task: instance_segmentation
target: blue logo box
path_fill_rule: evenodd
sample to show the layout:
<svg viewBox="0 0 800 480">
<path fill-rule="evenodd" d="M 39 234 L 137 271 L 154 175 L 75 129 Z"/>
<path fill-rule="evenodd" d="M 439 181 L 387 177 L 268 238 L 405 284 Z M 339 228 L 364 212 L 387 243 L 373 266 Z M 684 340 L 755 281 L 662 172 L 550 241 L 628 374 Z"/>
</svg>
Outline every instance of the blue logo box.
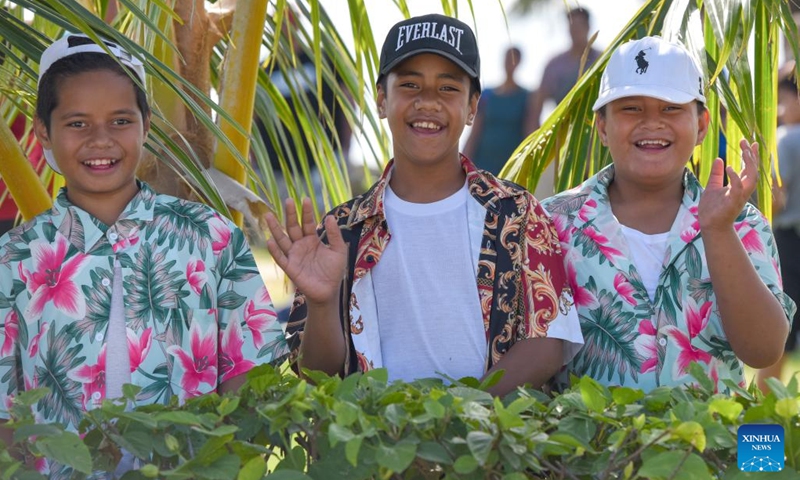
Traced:
<svg viewBox="0 0 800 480">
<path fill-rule="evenodd" d="M 778 472 L 783 470 L 785 458 L 784 443 L 784 430 L 781 425 L 769 424 L 745 424 L 738 428 L 738 438 L 737 453 L 739 469 L 744 472 Z"/>
</svg>

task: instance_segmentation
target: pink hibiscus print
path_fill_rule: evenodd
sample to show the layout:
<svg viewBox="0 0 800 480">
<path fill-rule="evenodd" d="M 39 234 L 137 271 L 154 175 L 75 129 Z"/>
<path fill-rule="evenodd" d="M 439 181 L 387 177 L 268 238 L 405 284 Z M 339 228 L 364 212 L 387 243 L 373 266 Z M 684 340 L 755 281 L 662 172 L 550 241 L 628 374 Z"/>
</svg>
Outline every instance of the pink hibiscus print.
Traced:
<svg viewBox="0 0 800 480">
<path fill-rule="evenodd" d="M 4 356 L 9 355 L 13 352 L 15 343 L 18 337 L 19 327 L 19 322 L 18 315 L 15 310 L 12 309 L 6 316 L 4 323 L 4 331 L 3 342 L 0 346 L 0 355 Z"/>
<path fill-rule="evenodd" d="M 573 300 L 576 307 L 582 307 L 595 308 L 598 302 L 596 296 L 588 289 L 579 285 L 577 278 L 577 273 L 575 267 L 571 262 L 567 262 L 566 268 L 567 272 L 569 285 L 573 292 Z"/>
<path fill-rule="evenodd" d="M 126 332 L 131 373 L 135 372 L 146 358 L 151 348 L 152 331 L 152 327 L 148 327 L 142 332 L 141 337 L 137 337 L 135 332 L 131 329 L 127 328 Z"/>
<path fill-rule="evenodd" d="M 749 228 L 749 230 L 740 240 L 748 253 L 759 253 L 764 254 L 765 250 L 764 245 L 757 231 L 751 227 L 747 222 L 741 222 L 735 225 L 735 229 L 738 233 L 744 228 Z"/>
<path fill-rule="evenodd" d="M 640 322 L 638 328 L 639 335 L 634 341 L 634 347 L 641 358 L 645 359 L 640 368 L 640 373 L 648 373 L 656 370 L 658 362 L 658 353 L 656 339 L 657 331 L 650 320 L 647 319 Z"/>
<path fill-rule="evenodd" d="M 217 349 L 215 332 L 211 331 L 204 335 L 200 332 L 200 328 L 197 323 L 192 323 L 190 330 L 190 349 L 189 353 L 178 345 L 172 345 L 167 348 L 167 352 L 175 357 L 179 362 L 184 372 L 180 380 L 183 391 L 182 397 L 185 399 L 197 396 L 202 393 L 197 389 L 202 382 L 216 388 L 217 378 Z"/>
<path fill-rule="evenodd" d="M 265 345 L 263 333 L 267 331 L 269 326 L 273 325 L 277 319 L 277 314 L 272 305 L 271 299 L 265 286 L 261 286 L 258 290 L 253 300 L 249 300 L 245 303 L 244 320 L 251 333 L 253 340 L 254 346 L 259 349 Z"/>
<path fill-rule="evenodd" d="M 40 341 L 42 337 L 49 329 L 49 324 L 46 322 L 41 325 L 39 333 L 34 336 L 31 341 L 29 345 L 28 352 L 28 356 L 31 358 L 35 357 L 38 354 Z"/>
<path fill-rule="evenodd" d="M 687 322 L 687 327 L 690 339 L 695 338 L 708 324 L 711 312 L 712 302 L 708 301 L 699 306 L 697 304 L 693 298 L 689 298 L 687 302 L 687 312 L 686 316 Z"/>
<path fill-rule="evenodd" d="M 568 245 L 570 241 L 574 228 L 567 228 L 565 219 L 561 216 L 556 215 L 551 217 L 551 218 L 556 229 L 558 235 L 559 241 L 562 245 Z"/>
<path fill-rule="evenodd" d="M 214 255 L 219 255 L 228 245 L 230 241 L 232 233 L 230 228 L 227 223 L 222 220 L 218 215 L 214 215 L 208 222 L 210 232 L 212 240 L 212 247 Z"/>
<path fill-rule="evenodd" d="M 242 329 L 238 319 L 233 315 L 224 331 L 220 332 L 221 353 L 220 364 L 221 381 L 225 381 L 239 375 L 247 372 L 255 366 L 254 362 L 243 358 L 243 349 L 244 339 L 242 333 Z"/>
<path fill-rule="evenodd" d="M 196 295 L 200 295 L 205 284 L 206 284 L 208 277 L 204 263 L 202 260 L 191 258 L 187 265 L 186 275 L 191 289 Z"/>
<path fill-rule="evenodd" d="M 137 244 L 139 240 L 139 236 L 138 233 L 139 231 L 138 227 L 133 227 L 128 234 L 126 238 L 122 238 L 120 235 L 120 239 L 112 246 L 112 250 L 117 253 Z"/>
<path fill-rule="evenodd" d="M 586 222 L 595 217 L 596 213 L 597 202 L 593 199 L 588 199 L 583 205 L 576 216 L 585 222 Z"/>
<path fill-rule="evenodd" d="M 607 245 L 611 242 L 606 237 L 592 227 L 588 227 L 583 230 L 584 234 L 591 238 L 597 244 L 599 249 L 604 255 L 610 259 L 615 256 L 621 257 L 622 253 L 618 250 Z"/>
<path fill-rule="evenodd" d="M 614 278 L 614 287 L 618 294 L 627 302 L 631 305 L 636 305 L 636 301 L 633 295 L 635 291 L 634 287 L 629 281 L 621 272 L 617 272 Z"/>
<path fill-rule="evenodd" d="M 29 323 L 39 320 L 46 304 L 52 301 L 57 309 L 71 318 L 78 319 L 84 319 L 86 312 L 86 306 L 83 294 L 73 280 L 81 270 L 87 258 L 84 254 L 78 253 L 67 261 L 66 256 L 69 245 L 67 240 L 62 234 L 57 234 L 53 244 L 39 240 L 31 242 L 31 253 L 34 260 L 34 271 L 30 272 L 20 269 L 21 276 L 32 296 L 23 314 L 25 320 Z"/>
<path fill-rule="evenodd" d="M 680 349 L 677 361 L 674 368 L 677 377 L 683 376 L 688 373 L 688 367 L 691 362 L 695 362 L 708 364 L 712 358 L 710 354 L 702 350 L 697 348 L 691 343 L 691 339 L 678 329 L 672 326 L 669 331 L 669 335 L 677 344 Z"/>
<path fill-rule="evenodd" d="M 694 224 L 681 232 L 680 237 L 685 243 L 690 243 L 698 235 L 699 231 L 699 226 L 698 222 L 694 222 Z"/>
<path fill-rule="evenodd" d="M 70 379 L 83 384 L 83 401 L 85 409 L 89 409 L 90 404 L 95 402 L 95 395 L 97 404 L 105 398 L 106 390 L 106 371 L 106 345 L 104 344 L 101 349 L 98 356 L 97 363 L 93 365 L 85 364 L 70 370 L 67 375 Z"/>
</svg>

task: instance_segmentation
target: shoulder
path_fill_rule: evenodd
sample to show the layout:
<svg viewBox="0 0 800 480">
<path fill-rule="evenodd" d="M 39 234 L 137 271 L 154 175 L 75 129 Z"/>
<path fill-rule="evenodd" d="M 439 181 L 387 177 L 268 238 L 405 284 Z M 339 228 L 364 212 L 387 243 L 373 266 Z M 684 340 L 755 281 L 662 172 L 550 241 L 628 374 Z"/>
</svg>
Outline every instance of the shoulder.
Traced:
<svg viewBox="0 0 800 480">
<path fill-rule="evenodd" d="M 570 215 L 578 211 L 583 205 L 589 197 L 590 192 L 581 185 L 572 189 L 564 191 L 550 197 L 543 199 L 541 203 L 550 215 Z"/>
</svg>

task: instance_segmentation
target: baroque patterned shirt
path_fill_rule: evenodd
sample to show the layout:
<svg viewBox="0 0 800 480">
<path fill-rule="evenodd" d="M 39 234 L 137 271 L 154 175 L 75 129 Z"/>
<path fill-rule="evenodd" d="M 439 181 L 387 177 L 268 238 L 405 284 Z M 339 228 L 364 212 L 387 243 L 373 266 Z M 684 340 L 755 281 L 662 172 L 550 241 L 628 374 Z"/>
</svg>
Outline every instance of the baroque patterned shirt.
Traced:
<svg viewBox="0 0 800 480">
<path fill-rule="evenodd" d="M 483 218 L 483 232 L 476 279 L 488 350 L 486 369 L 491 368 L 518 340 L 547 336 L 549 323 L 570 308 L 571 296 L 563 266 L 561 247 L 553 224 L 534 197 L 522 187 L 479 170 L 463 155 L 460 163 L 466 174 L 469 193 L 478 203 L 469 202 L 469 207 L 485 211 L 469 212 L 469 218 Z M 384 195 L 392 165 L 391 161 L 379 181 L 366 193 L 335 208 L 331 213 L 337 220 L 345 241 L 349 246 L 347 277 L 341 286 L 340 315 L 347 346 L 344 374 L 382 367 L 376 300 L 372 284 L 371 270 L 379 261 L 391 237 L 384 213 Z M 304 295 L 298 290 L 287 327 L 287 337 L 294 356 L 298 354 L 307 315 Z"/>
<path fill-rule="evenodd" d="M 221 382 L 246 372 L 255 365 L 273 361 L 288 352 L 282 328 L 244 236 L 236 226 L 207 206 L 156 193 L 141 182 L 139 191 L 113 225 L 106 226 L 69 201 L 63 188 L 53 208 L 5 234 L 0 240 L 0 418 L 9 418 L 9 409 L 17 392 L 36 387 L 49 387 L 50 391 L 34 408 L 37 421 L 59 422 L 75 430 L 84 411 L 98 406 L 105 397 L 106 337 L 110 309 L 115 258 L 121 263 L 131 383 L 141 387 L 136 404 L 165 403 L 175 394 L 182 400 L 216 390 Z"/>
<path fill-rule="evenodd" d="M 607 385 L 627 385 L 648 391 L 660 386 L 677 386 L 694 382 L 688 371 L 689 363 L 698 362 L 722 391 L 726 388 L 721 382 L 726 378 L 739 385 L 744 382 L 743 363 L 735 356 L 725 335 L 705 258 L 705 248 L 697 217 L 698 204 L 703 190 L 695 176 L 687 170 L 684 175 L 684 194 L 680 211 L 669 232 L 666 251 L 654 299 L 650 299 L 632 258 L 627 242 L 610 206 L 608 188 L 614 178 L 614 167 L 610 165 L 578 187 L 544 200 L 543 205 L 552 216 L 565 251 L 566 267 L 586 344 L 567 367 L 575 375 L 588 375 Z M 756 208 L 748 204 L 735 221 L 735 228 L 759 276 L 780 302 L 790 320 L 796 305 L 782 291 L 777 251 L 769 223 Z"/>
</svg>

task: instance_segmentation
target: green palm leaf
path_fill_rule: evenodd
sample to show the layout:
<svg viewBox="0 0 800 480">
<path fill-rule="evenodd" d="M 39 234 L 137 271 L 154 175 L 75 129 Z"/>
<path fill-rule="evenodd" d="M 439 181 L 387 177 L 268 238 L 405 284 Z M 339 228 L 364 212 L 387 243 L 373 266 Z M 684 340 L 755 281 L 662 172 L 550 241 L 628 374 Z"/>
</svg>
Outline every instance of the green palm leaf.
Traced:
<svg viewBox="0 0 800 480">
<path fill-rule="evenodd" d="M 36 375 L 39 387 L 48 387 L 49 391 L 38 404 L 38 408 L 46 418 L 58 418 L 75 426 L 79 424 L 83 414 L 81 407 L 82 385 L 67 376 L 68 372 L 84 363 L 86 358 L 78 355 L 84 346 L 78 344 L 68 347 L 75 335 L 72 325 L 66 325 L 57 334 L 55 327 L 48 330 L 46 350 L 38 353 L 44 357 L 42 367 L 36 367 Z"/>
<path fill-rule="evenodd" d="M 204 250 L 210 245 L 211 239 L 208 223 L 214 214 L 202 205 L 177 200 L 172 202 L 158 203 L 155 208 L 153 225 L 148 230 L 147 236 L 148 240 L 155 232 L 159 233 L 156 241 L 159 246 L 167 242 L 170 250 L 175 248 L 182 249 L 188 244 L 189 253 L 193 253 L 195 249 Z"/>
<path fill-rule="evenodd" d="M 623 312 L 622 301 L 615 292 L 611 293 L 602 290 L 598 297 L 599 307 L 588 311 L 589 315 L 580 317 L 581 325 L 584 336 L 584 346 L 574 360 L 575 370 L 589 375 L 594 378 L 601 378 L 605 376 L 607 381 L 611 381 L 614 375 L 618 375 L 620 383 L 629 374 L 636 382 L 641 364 L 640 359 L 634 347 L 634 342 L 637 331 L 630 325 L 636 320 L 631 312 Z"/>
<path fill-rule="evenodd" d="M 182 278 L 185 273 L 179 270 L 173 270 L 177 260 L 166 261 L 165 251 L 158 251 L 156 245 L 150 242 L 144 242 L 130 264 L 122 266 L 131 268 L 133 273 L 124 279 L 131 286 L 126 290 L 130 293 L 126 299 L 126 318 L 131 322 L 130 326 L 136 331 L 145 327 L 151 317 L 160 322 L 166 322 L 170 316 L 171 309 L 175 308 L 180 298 L 188 294 L 180 291 L 186 280 Z"/>
</svg>

